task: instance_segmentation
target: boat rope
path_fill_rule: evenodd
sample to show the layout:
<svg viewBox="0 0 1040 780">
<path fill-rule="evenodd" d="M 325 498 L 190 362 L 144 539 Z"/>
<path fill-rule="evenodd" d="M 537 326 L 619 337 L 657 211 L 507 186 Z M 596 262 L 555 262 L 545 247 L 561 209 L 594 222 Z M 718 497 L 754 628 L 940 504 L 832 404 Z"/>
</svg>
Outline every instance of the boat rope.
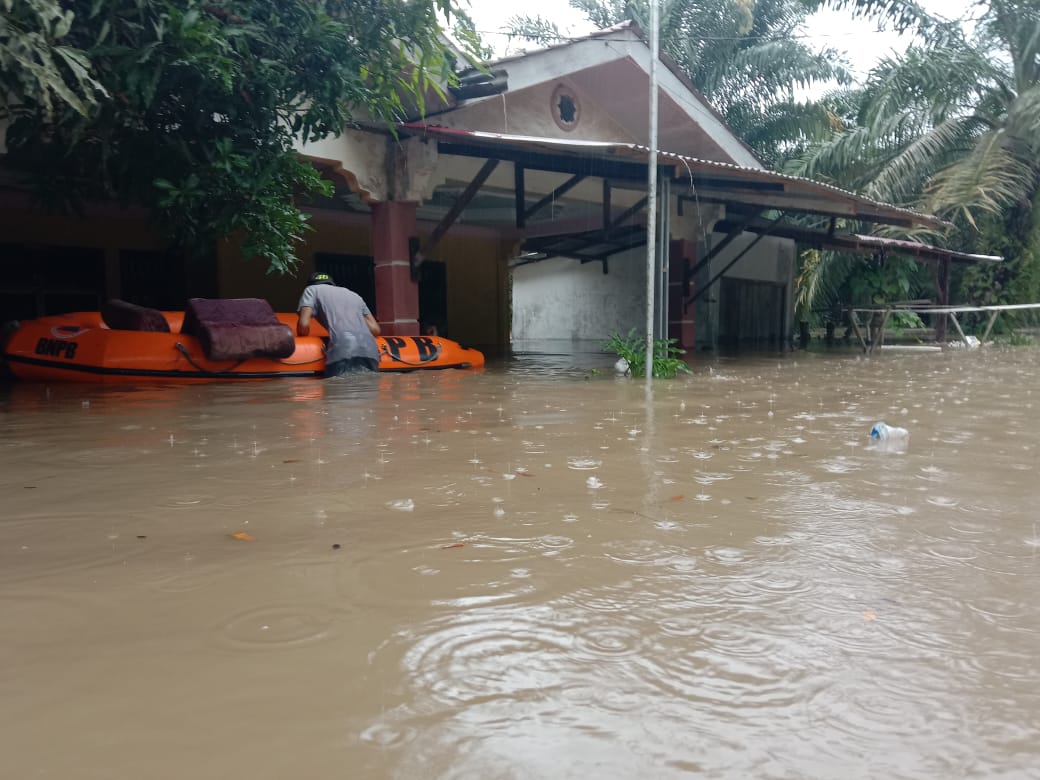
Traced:
<svg viewBox="0 0 1040 780">
<path fill-rule="evenodd" d="M 240 359 L 228 368 L 217 371 L 209 370 L 195 362 L 188 350 L 181 342 L 176 342 L 175 347 L 187 360 L 192 366 L 202 373 L 210 375 L 217 375 L 233 371 L 246 362 L 246 359 Z"/>
<path fill-rule="evenodd" d="M 426 361 L 412 362 L 393 354 L 385 344 L 381 348 L 381 353 L 387 356 L 392 360 L 406 365 L 418 367 L 424 367 L 427 363 L 439 359 L 443 344 L 438 342 L 432 355 Z"/>
</svg>

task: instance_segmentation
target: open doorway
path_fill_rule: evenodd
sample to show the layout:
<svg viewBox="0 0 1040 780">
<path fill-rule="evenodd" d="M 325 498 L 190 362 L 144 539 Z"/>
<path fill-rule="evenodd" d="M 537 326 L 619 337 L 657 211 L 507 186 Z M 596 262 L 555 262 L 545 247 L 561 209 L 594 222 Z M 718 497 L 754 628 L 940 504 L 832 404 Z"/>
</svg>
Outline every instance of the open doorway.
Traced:
<svg viewBox="0 0 1040 780">
<path fill-rule="evenodd" d="M 733 349 L 738 348 L 763 349 L 780 347 L 785 339 L 785 300 L 786 286 L 782 284 L 733 278 L 723 278 L 721 286 L 719 343 L 721 347 Z"/>
<path fill-rule="evenodd" d="M 443 262 L 427 260 L 421 264 L 419 271 L 419 316 L 420 324 L 424 331 L 431 326 L 435 327 L 438 335 L 447 337 L 447 297 L 446 266 Z"/>
</svg>

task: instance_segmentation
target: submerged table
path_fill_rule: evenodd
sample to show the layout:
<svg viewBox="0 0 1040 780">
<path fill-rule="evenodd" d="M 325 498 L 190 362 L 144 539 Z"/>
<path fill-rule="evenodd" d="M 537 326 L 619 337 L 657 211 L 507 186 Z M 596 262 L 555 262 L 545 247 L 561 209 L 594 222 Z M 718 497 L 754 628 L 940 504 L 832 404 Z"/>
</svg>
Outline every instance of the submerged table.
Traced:
<svg viewBox="0 0 1040 780">
<path fill-rule="evenodd" d="M 896 305 L 884 307 L 848 308 L 850 323 L 865 353 L 869 354 L 882 345 L 885 326 L 892 312 L 903 311 L 921 314 L 945 314 L 949 317 L 963 342 L 969 348 L 976 346 L 965 334 L 957 318 L 957 314 L 973 312 L 990 312 L 991 314 L 979 343 L 986 341 L 999 314 L 1004 311 L 1017 310 L 1040 309 L 1040 303 L 994 305 L 986 306 L 936 306 Z M 870 333 L 859 320 L 859 313 L 881 314 L 881 323 L 874 333 Z"/>
</svg>

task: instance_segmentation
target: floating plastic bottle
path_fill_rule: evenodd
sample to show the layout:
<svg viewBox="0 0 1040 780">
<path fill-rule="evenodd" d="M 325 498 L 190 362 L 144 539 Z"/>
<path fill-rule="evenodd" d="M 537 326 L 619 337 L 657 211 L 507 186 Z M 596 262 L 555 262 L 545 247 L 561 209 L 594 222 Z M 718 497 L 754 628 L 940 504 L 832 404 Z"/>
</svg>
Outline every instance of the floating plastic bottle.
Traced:
<svg viewBox="0 0 1040 780">
<path fill-rule="evenodd" d="M 883 422 L 876 422 L 872 428 L 870 434 L 871 438 L 880 441 L 905 441 L 909 436 L 909 431 L 905 428 L 895 426 L 891 426 Z"/>
</svg>

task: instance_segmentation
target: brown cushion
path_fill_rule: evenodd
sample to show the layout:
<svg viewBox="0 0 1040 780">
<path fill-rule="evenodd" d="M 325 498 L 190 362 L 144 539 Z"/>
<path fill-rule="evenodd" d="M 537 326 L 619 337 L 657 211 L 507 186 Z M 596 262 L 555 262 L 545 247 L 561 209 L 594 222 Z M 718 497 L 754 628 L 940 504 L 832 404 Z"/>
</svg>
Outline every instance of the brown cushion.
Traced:
<svg viewBox="0 0 1040 780">
<path fill-rule="evenodd" d="M 291 356 L 295 350 L 295 339 L 291 328 L 278 320 L 271 306 L 266 300 L 255 298 L 231 299 L 210 299 L 192 298 L 186 308 L 182 333 L 197 337 L 207 357 L 211 360 L 242 360 L 254 357 L 283 358 Z"/>
<path fill-rule="evenodd" d="M 109 299 L 102 305 L 101 312 L 103 321 L 110 329 L 158 332 L 170 332 L 170 327 L 164 315 L 159 310 L 148 308 L 118 299 Z"/>
</svg>

